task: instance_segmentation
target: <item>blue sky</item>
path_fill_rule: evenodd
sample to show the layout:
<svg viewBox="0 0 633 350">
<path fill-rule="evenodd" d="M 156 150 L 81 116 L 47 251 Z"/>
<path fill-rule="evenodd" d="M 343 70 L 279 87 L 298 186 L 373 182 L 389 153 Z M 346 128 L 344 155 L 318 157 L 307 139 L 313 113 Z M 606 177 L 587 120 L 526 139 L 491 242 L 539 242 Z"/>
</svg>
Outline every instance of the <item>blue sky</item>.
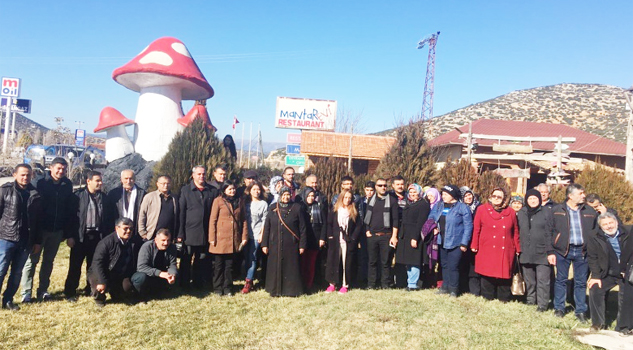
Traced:
<svg viewBox="0 0 633 350">
<path fill-rule="evenodd" d="M 273 128 L 276 97 L 283 96 L 338 100 L 339 108 L 355 114 L 362 113 L 366 133 L 393 127 L 397 118 L 408 118 L 420 113 L 428 49 L 417 50 L 417 42 L 428 34 L 441 31 L 437 47 L 434 112 L 435 116 L 516 90 L 561 83 L 595 83 L 629 87 L 633 82 L 631 63 L 633 56 L 633 1 L 330 1 L 99 1 L 14 1 L 0 0 L 0 26 L 4 29 L 0 46 L 0 76 L 22 78 L 21 98 L 33 99 L 32 119 L 49 127 L 54 126 L 53 117 L 63 116 L 68 127 L 74 129 L 78 120 L 91 132 L 103 107 L 112 106 L 131 119 L 135 116 L 138 95 L 111 80 L 112 71 L 128 62 L 152 41 L 162 36 L 173 36 L 183 41 L 217 94 L 206 104 L 213 123 L 222 135 L 230 133 L 233 115 L 246 125 L 261 126 L 265 141 L 282 141 L 289 130 Z"/>
</svg>

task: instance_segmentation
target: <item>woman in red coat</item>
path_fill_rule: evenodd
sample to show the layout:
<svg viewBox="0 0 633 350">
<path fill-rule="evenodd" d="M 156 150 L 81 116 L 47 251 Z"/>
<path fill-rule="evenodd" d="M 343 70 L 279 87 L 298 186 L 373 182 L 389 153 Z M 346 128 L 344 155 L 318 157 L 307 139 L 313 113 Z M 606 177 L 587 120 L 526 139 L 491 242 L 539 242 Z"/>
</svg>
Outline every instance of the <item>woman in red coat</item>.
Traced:
<svg viewBox="0 0 633 350">
<path fill-rule="evenodd" d="M 475 254 L 475 272 L 481 275 L 481 295 L 490 301 L 496 297 L 503 302 L 509 301 L 511 296 L 511 283 L 514 266 L 516 259 L 515 255 L 520 253 L 519 233 L 516 215 L 513 209 L 505 204 L 506 195 L 503 189 L 495 188 L 489 198 L 487 203 L 479 207 L 475 215 L 471 249 Z"/>
</svg>

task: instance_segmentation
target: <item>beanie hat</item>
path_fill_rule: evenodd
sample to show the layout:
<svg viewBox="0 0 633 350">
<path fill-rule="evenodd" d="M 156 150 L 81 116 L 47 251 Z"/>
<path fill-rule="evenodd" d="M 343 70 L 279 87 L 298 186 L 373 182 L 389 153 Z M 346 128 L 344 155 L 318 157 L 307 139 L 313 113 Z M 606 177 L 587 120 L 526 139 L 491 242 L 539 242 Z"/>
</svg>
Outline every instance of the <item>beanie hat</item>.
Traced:
<svg viewBox="0 0 633 350">
<path fill-rule="evenodd" d="M 441 188 L 441 192 L 445 192 L 452 196 L 455 200 L 459 200 L 461 197 L 461 192 L 459 188 L 457 186 L 453 185 L 446 185 Z"/>
</svg>

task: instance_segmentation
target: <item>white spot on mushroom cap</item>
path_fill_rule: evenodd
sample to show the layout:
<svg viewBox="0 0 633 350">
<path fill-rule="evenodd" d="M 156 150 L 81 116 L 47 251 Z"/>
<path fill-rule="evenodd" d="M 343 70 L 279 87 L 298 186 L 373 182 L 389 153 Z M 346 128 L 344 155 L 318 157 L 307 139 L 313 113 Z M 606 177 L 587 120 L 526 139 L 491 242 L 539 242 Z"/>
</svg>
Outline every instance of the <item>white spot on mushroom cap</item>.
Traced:
<svg viewBox="0 0 633 350">
<path fill-rule="evenodd" d="M 157 51 L 152 51 L 139 60 L 139 63 L 144 64 L 152 64 L 150 63 L 159 64 L 165 66 L 169 66 L 173 63 L 173 59 L 167 54 L 163 52 Z"/>
<path fill-rule="evenodd" d="M 171 44 L 171 46 L 173 50 L 187 57 L 191 58 L 191 56 L 185 45 L 181 43 L 177 42 Z"/>
</svg>

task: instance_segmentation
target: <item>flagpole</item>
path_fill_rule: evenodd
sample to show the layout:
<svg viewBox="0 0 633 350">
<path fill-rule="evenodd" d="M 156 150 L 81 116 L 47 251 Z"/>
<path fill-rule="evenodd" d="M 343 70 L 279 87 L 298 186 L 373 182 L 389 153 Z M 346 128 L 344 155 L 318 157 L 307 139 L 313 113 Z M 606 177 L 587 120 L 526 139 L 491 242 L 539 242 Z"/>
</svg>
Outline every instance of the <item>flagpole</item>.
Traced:
<svg viewBox="0 0 633 350">
<path fill-rule="evenodd" d="M 251 155 L 252 143 L 252 121 L 250 124 L 250 130 L 249 143 L 248 160 L 248 168 L 250 168 Z"/>
<path fill-rule="evenodd" d="M 236 123 L 237 119 L 235 114 L 234 116 L 233 127 L 232 137 L 234 138 L 235 136 Z"/>
<path fill-rule="evenodd" d="M 242 126 L 242 134 L 240 150 L 240 166 L 243 166 L 243 157 L 244 149 L 243 151 L 244 137 L 244 123 Z"/>
<path fill-rule="evenodd" d="M 260 148 L 261 136 L 261 132 L 260 128 L 261 124 L 258 124 L 258 133 L 257 152 L 257 160 L 255 166 L 255 167 L 257 170 L 259 165 L 260 159 Z"/>
</svg>

